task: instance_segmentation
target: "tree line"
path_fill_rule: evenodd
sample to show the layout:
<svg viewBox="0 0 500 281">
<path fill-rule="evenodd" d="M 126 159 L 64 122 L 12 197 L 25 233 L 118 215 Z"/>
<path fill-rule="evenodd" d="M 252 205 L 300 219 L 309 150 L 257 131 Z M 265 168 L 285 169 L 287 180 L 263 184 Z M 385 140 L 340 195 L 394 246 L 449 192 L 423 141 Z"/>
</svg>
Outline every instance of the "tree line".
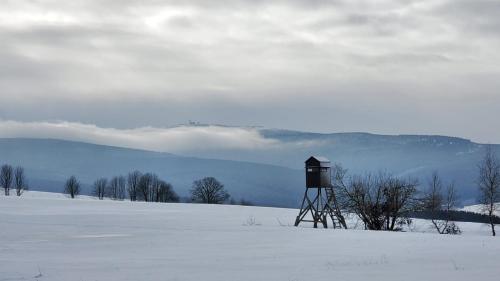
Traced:
<svg viewBox="0 0 500 281">
<path fill-rule="evenodd" d="M 433 173 L 427 183 L 427 189 L 419 193 L 417 188 L 420 184 L 416 178 L 400 178 L 388 173 L 381 172 L 377 174 L 353 175 L 348 175 L 347 170 L 337 163 L 332 169 L 332 183 L 334 190 L 335 207 L 334 212 L 343 228 L 347 228 L 344 213 L 351 213 L 356 215 L 364 225 L 365 229 L 374 230 L 383 230 L 396 231 L 411 223 L 411 217 L 424 217 L 430 220 L 435 230 L 441 234 L 461 234 L 461 230 L 454 222 L 467 216 L 455 210 L 458 203 L 458 198 L 454 183 L 444 183 L 437 172 Z M 477 184 L 480 196 L 479 201 L 482 207 L 483 216 L 479 219 L 483 221 L 486 219 L 491 228 L 492 236 L 496 235 L 495 226 L 500 220 L 495 214 L 498 209 L 500 198 L 500 161 L 488 145 L 485 155 L 478 166 Z"/>
<path fill-rule="evenodd" d="M 489 224 L 491 220 L 487 214 L 470 211 L 458 210 L 450 210 L 449 212 L 439 211 L 441 212 L 420 211 L 409 214 L 412 218 L 416 218 L 429 220 L 434 219 L 443 220 L 447 220 L 450 216 L 454 222 L 469 222 Z M 496 216 L 492 218 L 496 225 L 500 224 L 500 217 Z"/>
<path fill-rule="evenodd" d="M 14 167 L 8 164 L 3 164 L 0 169 L 0 185 L 4 190 L 4 195 L 9 197 L 11 189 L 15 189 L 17 196 L 21 196 L 24 191 L 28 189 L 28 186 L 24 170 L 24 168 L 20 166 Z"/>
<path fill-rule="evenodd" d="M 155 173 L 144 173 L 136 170 L 129 173 L 125 176 L 114 176 L 109 179 L 103 177 L 95 180 L 92 186 L 91 194 L 101 200 L 107 198 L 118 200 L 125 200 L 127 197 L 131 201 L 160 202 L 179 202 L 180 198 L 174 190 L 171 184 L 161 179 Z M 221 204 L 227 202 L 231 198 L 223 184 L 213 177 L 205 177 L 194 181 L 190 190 L 190 201 L 197 203 L 216 204 Z M 21 196 L 25 190 L 28 190 L 28 186 L 24 168 L 20 166 L 14 167 L 8 164 L 5 164 L 0 167 L 0 187 L 4 189 L 5 196 L 9 196 L 11 189 L 15 189 L 17 196 Z M 64 184 L 63 192 L 73 198 L 77 197 L 82 192 L 82 185 L 75 175 L 68 177 Z M 252 205 L 251 202 L 241 199 L 239 204 L 244 205 Z M 229 204 L 238 204 L 232 198 Z"/>
<path fill-rule="evenodd" d="M 179 202 L 180 198 L 174 190 L 171 184 L 161 179 L 155 173 L 143 173 L 137 170 L 129 173 L 125 176 L 115 176 L 109 179 L 105 178 L 100 178 L 94 181 L 92 188 L 92 195 L 100 199 L 108 198 L 116 200 L 124 200 L 127 198 L 131 201 L 160 202 Z M 195 203 L 220 204 L 227 202 L 230 196 L 223 184 L 213 177 L 205 177 L 194 181 L 190 190 L 190 200 Z M 70 176 L 65 183 L 63 192 L 73 198 L 77 197 L 81 192 L 81 185 L 76 176 Z M 241 202 L 247 204 L 251 204 L 243 199 Z"/>
</svg>

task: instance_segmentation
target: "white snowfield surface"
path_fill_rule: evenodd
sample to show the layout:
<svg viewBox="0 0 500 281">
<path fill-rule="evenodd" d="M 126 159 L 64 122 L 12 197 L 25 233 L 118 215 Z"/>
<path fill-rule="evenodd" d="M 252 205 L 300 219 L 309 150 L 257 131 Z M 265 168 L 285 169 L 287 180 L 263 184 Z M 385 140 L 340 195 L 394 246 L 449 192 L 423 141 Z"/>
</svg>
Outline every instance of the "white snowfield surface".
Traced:
<svg viewBox="0 0 500 281">
<path fill-rule="evenodd" d="M 456 236 L 434 234 L 428 222 L 419 220 L 411 232 L 381 232 L 358 230 L 313 229 L 308 223 L 298 227 L 292 226 L 298 211 L 293 209 L 189 204 L 170 204 L 99 200 L 89 197 L 72 200 L 61 195 L 35 192 L 28 192 L 20 198 L 0 196 L 0 280 L 98 281 L 127 280 L 143 281 L 154 280 L 277 280 L 291 281 L 326 280 L 398 280 L 500 280 L 500 239 L 490 236 L 486 224 L 460 223 L 464 235 Z"/>
</svg>

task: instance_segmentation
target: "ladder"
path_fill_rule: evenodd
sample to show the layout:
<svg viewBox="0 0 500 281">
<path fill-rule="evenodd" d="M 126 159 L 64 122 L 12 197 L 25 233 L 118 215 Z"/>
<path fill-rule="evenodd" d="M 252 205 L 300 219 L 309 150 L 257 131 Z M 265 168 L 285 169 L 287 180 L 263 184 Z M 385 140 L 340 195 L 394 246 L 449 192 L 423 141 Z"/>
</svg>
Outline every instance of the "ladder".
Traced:
<svg viewBox="0 0 500 281">
<path fill-rule="evenodd" d="M 324 188 L 327 198 L 327 204 L 329 205 L 330 211 L 329 213 L 328 213 L 332 220 L 333 226 L 333 228 L 342 228 L 342 221 L 344 225 L 346 223 L 345 222 L 344 218 L 340 212 L 337 202 L 334 190 L 332 185 L 329 186 Z"/>
</svg>

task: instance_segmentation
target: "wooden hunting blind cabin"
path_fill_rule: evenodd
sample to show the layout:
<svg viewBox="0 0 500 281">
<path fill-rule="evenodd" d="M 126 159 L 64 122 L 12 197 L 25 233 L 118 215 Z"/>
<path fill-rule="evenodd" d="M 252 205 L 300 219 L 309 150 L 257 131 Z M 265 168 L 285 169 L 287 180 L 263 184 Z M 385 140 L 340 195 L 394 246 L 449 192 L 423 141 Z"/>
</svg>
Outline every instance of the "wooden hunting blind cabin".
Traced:
<svg viewBox="0 0 500 281">
<path fill-rule="evenodd" d="M 326 187 L 331 185 L 331 169 L 330 162 L 327 158 L 323 157 L 316 157 L 312 156 L 307 160 L 305 161 L 306 173 L 306 187 L 309 188 Z"/>
<path fill-rule="evenodd" d="M 345 221 L 338 206 L 334 190 L 331 181 L 331 162 L 325 157 L 312 156 L 305 161 L 306 187 L 299 214 L 296 218 L 295 226 L 298 226 L 302 222 L 312 222 L 314 227 L 317 228 L 317 224 L 321 223 L 325 229 L 328 227 L 327 218 L 330 217 L 333 224 L 333 228 L 342 227 L 346 228 Z M 310 213 L 311 218 L 307 217 Z"/>
</svg>

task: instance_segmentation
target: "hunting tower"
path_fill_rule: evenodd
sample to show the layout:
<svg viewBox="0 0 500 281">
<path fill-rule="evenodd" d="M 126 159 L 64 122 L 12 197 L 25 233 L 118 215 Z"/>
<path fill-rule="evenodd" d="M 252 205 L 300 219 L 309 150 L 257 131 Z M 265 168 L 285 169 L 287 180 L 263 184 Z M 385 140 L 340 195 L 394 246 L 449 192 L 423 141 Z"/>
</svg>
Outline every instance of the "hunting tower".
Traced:
<svg viewBox="0 0 500 281">
<path fill-rule="evenodd" d="M 317 228 L 317 224 L 321 223 L 325 229 L 328 227 L 328 217 L 332 220 L 333 228 L 337 228 L 346 227 L 344 219 L 339 209 L 333 187 L 331 183 L 331 167 L 330 162 L 327 158 L 310 156 L 305 162 L 306 184 L 306 188 L 299 215 L 296 217 L 295 226 L 298 226 L 300 222 L 313 222 L 314 228 Z M 311 219 L 307 216 L 310 212 Z"/>
</svg>

